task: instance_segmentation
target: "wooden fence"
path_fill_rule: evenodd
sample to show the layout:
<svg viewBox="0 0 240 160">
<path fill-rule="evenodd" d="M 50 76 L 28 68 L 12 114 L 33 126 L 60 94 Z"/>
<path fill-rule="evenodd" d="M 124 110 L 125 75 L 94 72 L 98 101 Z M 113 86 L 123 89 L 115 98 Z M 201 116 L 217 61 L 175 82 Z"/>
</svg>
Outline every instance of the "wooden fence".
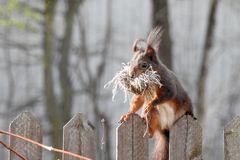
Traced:
<svg viewBox="0 0 240 160">
<path fill-rule="evenodd" d="M 171 129 L 170 133 L 169 156 L 169 160 L 202 160 L 202 131 L 201 127 L 196 120 L 195 120 L 190 116 L 184 116 L 177 121 Z M 117 136 L 116 159 L 119 160 L 145 160 L 149 159 L 148 148 L 148 139 L 143 137 L 146 127 L 141 118 L 137 115 L 133 115 L 127 122 L 121 124 L 117 129 Z M 63 149 L 68 151 L 88 157 L 92 159 L 96 159 L 96 144 L 94 127 L 89 122 L 82 113 L 77 113 L 63 128 Z M 42 130 L 41 125 L 38 120 L 33 117 L 29 112 L 22 112 L 10 125 L 10 132 L 26 137 L 41 143 L 42 141 Z M 240 160 L 240 117 L 236 117 L 224 128 L 224 146 L 225 160 Z M 42 149 L 34 145 L 10 136 L 10 146 L 18 152 L 25 156 L 29 160 L 42 160 Z M 10 160 L 20 160 L 14 153 L 9 153 Z M 75 160 L 77 159 L 69 156 L 63 155 L 63 160 Z"/>
</svg>

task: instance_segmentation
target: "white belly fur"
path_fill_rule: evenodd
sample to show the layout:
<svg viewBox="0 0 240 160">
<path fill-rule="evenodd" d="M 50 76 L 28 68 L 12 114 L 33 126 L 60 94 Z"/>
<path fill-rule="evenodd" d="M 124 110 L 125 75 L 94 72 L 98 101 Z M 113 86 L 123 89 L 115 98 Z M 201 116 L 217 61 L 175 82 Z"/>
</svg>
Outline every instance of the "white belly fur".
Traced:
<svg viewBox="0 0 240 160">
<path fill-rule="evenodd" d="M 171 129 L 170 128 L 173 124 L 175 120 L 175 112 L 173 108 L 168 104 L 170 103 L 166 103 L 162 104 L 157 106 L 157 107 L 159 114 L 159 119 L 161 126 L 161 130 L 167 129 Z"/>
</svg>

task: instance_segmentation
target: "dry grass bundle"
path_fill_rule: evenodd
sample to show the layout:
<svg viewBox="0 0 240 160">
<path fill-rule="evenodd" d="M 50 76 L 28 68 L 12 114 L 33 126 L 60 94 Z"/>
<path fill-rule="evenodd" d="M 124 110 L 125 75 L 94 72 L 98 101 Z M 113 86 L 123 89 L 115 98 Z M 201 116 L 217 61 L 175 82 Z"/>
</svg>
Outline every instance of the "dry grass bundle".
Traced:
<svg viewBox="0 0 240 160">
<path fill-rule="evenodd" d="M 130 77 L 129 73 L 130 65 L 128 64 L 123 64 L 123 66 L 122 70 L 117 73 L 113 78 L 113 79 L 108 82 L 104 87 L 105 88 L 112 86 L 112 94 L 113 94 L 112 98 L 114 101 L 114 98 L 117 93 L 118 89 L 122 90 L 123 91 L 125 96 L 124 101 L 125 103 L 127 100 L 128 92 L 130 92 L 136 94 L 143 94 L 151 87 L 149 86 L 154 86 L 156 85 L 160 87 L 163 85 L 160 82 L 160 77 L 157 73 L 157 71 L 154 71 L 151 66 L 144 72 L 137 77 L 133 78 Z"/>
</svg>

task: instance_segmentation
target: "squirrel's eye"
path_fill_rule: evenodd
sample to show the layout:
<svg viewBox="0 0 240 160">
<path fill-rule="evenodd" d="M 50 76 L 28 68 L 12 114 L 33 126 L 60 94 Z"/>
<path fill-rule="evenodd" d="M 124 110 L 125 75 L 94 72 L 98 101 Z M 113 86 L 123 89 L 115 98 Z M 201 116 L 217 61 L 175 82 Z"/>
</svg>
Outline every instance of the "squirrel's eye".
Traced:
<svg viewBox="0 0 240 160">
<path fill-rule="evenodd" d="M 143 63 L 139 66 L 143 69 L 144 69 L 148 68 L 148 64 L 147 63 Z"/>
</svg>

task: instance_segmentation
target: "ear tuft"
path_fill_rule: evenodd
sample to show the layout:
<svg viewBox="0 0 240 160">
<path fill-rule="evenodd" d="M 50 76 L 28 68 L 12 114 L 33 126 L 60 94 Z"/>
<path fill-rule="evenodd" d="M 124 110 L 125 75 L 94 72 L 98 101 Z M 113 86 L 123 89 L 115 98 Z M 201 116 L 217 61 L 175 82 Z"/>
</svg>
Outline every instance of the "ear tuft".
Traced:
<svg viewBox="0 0 240 160">
<path fill-rule="evenodd" d="M 161 38 L 163 33 L 163 29 L 160 27 L 158 26 L 154 28 L 149 34 L 147 40 L 147 44 L 151 46 L 155 51 L 157 53 L 158 53 L 161 41 Z"/>
</svg>

